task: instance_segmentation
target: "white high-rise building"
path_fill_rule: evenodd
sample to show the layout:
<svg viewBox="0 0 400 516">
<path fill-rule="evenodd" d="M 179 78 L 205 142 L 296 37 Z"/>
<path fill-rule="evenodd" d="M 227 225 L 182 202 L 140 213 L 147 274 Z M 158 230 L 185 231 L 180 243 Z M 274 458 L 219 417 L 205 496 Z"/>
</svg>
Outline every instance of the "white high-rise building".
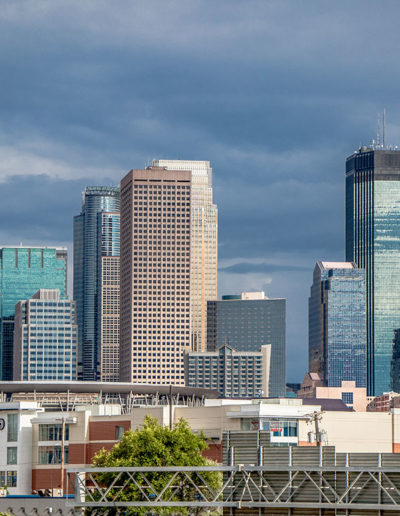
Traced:
<svg viewBox="0 0 400 516">
<path fill-rule="evenodd" d="M 207 346 L 207 301 L 217 299 L 217 245 L 218 215 L 217 206 L 213 203 L 212 172 L 209 161 L 169 160 L 153 160 L 153 166 L 166 168 L 170 170 L 188 170 L 192 172 L 191 223 L 191 270 L 190 287 L 191 309 L 191 350 L 196 351 L 205 351 Z"/>
<path fill-rule="evenodd" d="M 74 381 L 77 377 L 77 349 L 78 329 L 76 321 L 76 314 L 75 301 L 61 298 L 59 289 L 39 289 L 30 299 L 18 301 L 15 308 L 14 357 L 14 371 L 13 380 L 18 381 L 40 381 L 47 380 Z"/>
</svg>

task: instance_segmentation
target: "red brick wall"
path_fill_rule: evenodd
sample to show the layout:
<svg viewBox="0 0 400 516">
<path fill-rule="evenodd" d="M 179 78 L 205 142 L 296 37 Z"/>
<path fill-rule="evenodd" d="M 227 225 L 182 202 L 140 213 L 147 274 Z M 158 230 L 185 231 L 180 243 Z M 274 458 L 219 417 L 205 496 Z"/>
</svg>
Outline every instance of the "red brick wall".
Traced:
<svg viewBox="0 0 400 516">
<path fill-rule="evenodd" d="M 87 465 L 92 463 L 92 459 L 95 454 L 103 448 L 107 450 L 111 450 L 114 445 L 118 441 L 111 443 L 88 443 L 87 447 L 86 448 L 86 461 Z"/>
<path fill-rule="evenodd" d="M 85 464 L 86 460 L 86 445 L 82 443 L 83 444 L 74 444 L 70 443 L 68 447 L 69 448 L 68 459 L 69 464 Z"/>
<path fill-rule="evenodd" d="M 212 460 L 219 463 L 222 463 L 222 445 L 221 443 L 217 444 L 213 443 L 214 444 L 209 444 L 208 448 L 202 452 L 202 455 L 208 459 Z"/>
<path fill-rule="evenodd" d="M 116 439 L 116 426 L 123 426 L 126 432 L 130 428 L 130 421 L 118 421 L 113 420 L 109 421 L 95 421 L 89 423 L 89 441 L 107 441 Z"/>
<path fill-rule="evenodd" d="M 40 489 L 44 490 L 49 489 L 59 489 L 61 486 L 61 467 L 51 469 L 32 469 L 32 490 L 37 491 Z M 74 482 L 72 477 L 70 477 L 68 482 L 69 490 L 68 489 L 70 495 L 74 492 Z M 66 488 L 66 473 L 65 471 L 64 480 L 64 491 Z"/>
</svg>

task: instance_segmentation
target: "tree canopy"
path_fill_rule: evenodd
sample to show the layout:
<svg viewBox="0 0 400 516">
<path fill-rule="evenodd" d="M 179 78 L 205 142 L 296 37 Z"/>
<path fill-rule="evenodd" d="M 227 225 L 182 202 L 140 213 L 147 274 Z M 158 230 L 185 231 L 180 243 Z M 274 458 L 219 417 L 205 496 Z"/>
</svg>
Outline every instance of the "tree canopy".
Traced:
<svg viewBox="0 0 400 516">
<path fill-rule="evenodd" d="M 150 467 L 173 466 L 208 466 L 216 464 L 202 456 L 202 451 L 208 447 L 204 435 L 194 434 L 186 421 L 182 419 L 171 428 L 160 425 L 156 419 L 146 415 L 142 428 L 125 432 L 120 442 L 115 445 L 110 451 L 103 449 L 94 456 L 92 464 L 96 467 Z M 180 500 L 191 501 L 199 498 L 199 492 L 193 484 L 199 483 L 199 478 L 195 473 L 191 473 L 188 477 L 183 474 L 178 474 L 174 480 L 174 485 L 180 488 L 175 490 L 170 489 L 165 494 L 172 501 Z M 144 493 L 151 499 L 154 494 L 141 475 L 135 473 L 133 477 L 135 481 L 128 482 L 122 494 L 118 496 L 119 501 L 127 501 L 146 500 Z M 158 493 L 171 478 L 173 473 L 168 472 L 146 473 L 147 478 Z M 218 490 L 221 484 L 221 475 L 217 472 L 202 472 L 202 476 L 213 490 Z M 150 510 L 154 514 L 189 514 L 189 510 L 164 507 Z M 96 481 L 103 486 L 110 485 L 115 478 L 115 473 L 96 473 Z M 126 508 L 125 514 L 149 514 L 149 508 Z M 125 474 L 118 480 L 118 484 L 123 484 L 128 481 L 129 475 Z"/>
</svg>

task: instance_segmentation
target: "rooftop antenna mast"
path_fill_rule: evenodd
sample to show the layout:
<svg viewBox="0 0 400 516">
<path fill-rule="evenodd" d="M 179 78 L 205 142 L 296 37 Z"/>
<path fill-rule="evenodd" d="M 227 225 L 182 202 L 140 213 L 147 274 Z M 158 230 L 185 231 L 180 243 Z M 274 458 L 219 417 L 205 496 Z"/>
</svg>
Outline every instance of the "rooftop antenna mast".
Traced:
<svg viewBox="0 0 400 516">
<path fill-rule="evenodd" d="M 377 138 L 376 143 L 378 149 L 380 146 L 380 131 L 381 133 L 380 126 L 380 113 L 378 113 L 377 122 Z"/>
<path fill-rule="evenodd" d="M 385 107 L 383 111 L 382 122 L 382 127 L 383 125 L 382 132 L 382 144 L 384 150 L 385 148 L 385 121 L 386 115 L 386 111 Z"/>
</svg>

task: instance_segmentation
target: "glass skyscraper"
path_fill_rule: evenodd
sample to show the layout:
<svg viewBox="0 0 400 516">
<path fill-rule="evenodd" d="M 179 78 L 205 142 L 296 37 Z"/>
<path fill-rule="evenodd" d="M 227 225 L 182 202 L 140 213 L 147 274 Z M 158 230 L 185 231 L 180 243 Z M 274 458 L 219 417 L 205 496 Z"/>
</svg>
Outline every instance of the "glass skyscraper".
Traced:
<svg viewBox="0 0 400 516">
<path fill-rule="evenodd" d="M 27 299 L 34 295 L 40 288 L 59 289 L 61 297 L 66 297 L 67 273 L 67 250 L 63 248 L 54 248 L 24 247 L 6 247 L 0 248 L 0 340 L 1 380 L 6 381 L 13 380 L 13 349 L 15 305 L 21 300 Z"/>
<path fill-rule="evenodd" d="M 115 213 L 120 211 L 119 187 L 109 187 L 96 186 L 85 188 L 82 199 L 82 212 L 74 218 L 74 299 L 77 305 L 78 339 L 78 374 L 81 379 L 90 381 L 100 379 L 100 356 L 99 327 L 101 318 L 99 298 L 99 276 L 101 269 L 101 262 L 102 248 L 101 241 L 102 221 L 111 222 L 111 231 L 113 226 L 112 220 L 101 218 L 103 212 Z M 105 246 L 112 249 L 119 249 L 119 230 L 114 232 L 114 236 Z M 114 245 L 111 241 L 115 239 Z"/>
<path fill-rule="evenodd" d="M 355 381 L 357 387 L 366 387 L 366 309 L 365 270 L 356 268 L 353 263 L 343 262 L 317 262 L 314 271 L 309 301 L 309 371 L 319 374 L 325 385 L 331 387 L 340 387 L 343 381 Z"/>
<path fill-rule="evenodd" d="M 286 299 L 270 299 L 262 292 L 249 292 L 238 295 L 223 296 L 221 301 L 208 301 L 207 342 L 208 351 L 215 351 L 222 346 L 227 345 L 238 351 L 254 351 L 259 352 L 264 345 L 271 345 L 269 388 L 269 397 L 285 396 L 286 388 L 285 378 L 286 370 L 286 348 L 285 344 L 286 324 Z"/>
<path fill-rule="evenodd" d="M 354 262 L 366 271 L 367 343 L 367 395 L 379 395 L 392 389 L 391 374 L 391 367 L 395 330 L 400 327 L 400 151 L 368 148 L 363 147 L 346 159 L 346 260 Z"/>
</svg>

